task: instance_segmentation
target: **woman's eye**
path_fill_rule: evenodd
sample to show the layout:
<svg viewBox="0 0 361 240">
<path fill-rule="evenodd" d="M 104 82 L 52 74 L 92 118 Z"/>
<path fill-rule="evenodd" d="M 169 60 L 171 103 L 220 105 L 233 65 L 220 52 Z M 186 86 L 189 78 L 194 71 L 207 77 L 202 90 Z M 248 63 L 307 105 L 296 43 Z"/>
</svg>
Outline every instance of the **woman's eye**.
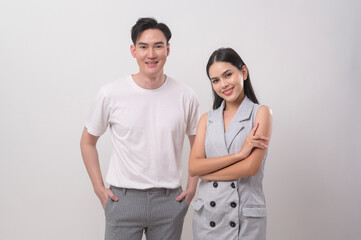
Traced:
<svg viewBox="0 0 361 240">
<path fill-rule="evenodd" d="M 220 80 L 217 79 L 213 79 L 215 80 L 212 80 L 213 85 L 214 84 L 218 82 Z"/>
<path fill-rule="evenodd" d="M 230 78 L 228 77 L 232 76 L 232 73 L 228 73 L 227 75 L 226 73 L 226 78 Z"/>
</svg>

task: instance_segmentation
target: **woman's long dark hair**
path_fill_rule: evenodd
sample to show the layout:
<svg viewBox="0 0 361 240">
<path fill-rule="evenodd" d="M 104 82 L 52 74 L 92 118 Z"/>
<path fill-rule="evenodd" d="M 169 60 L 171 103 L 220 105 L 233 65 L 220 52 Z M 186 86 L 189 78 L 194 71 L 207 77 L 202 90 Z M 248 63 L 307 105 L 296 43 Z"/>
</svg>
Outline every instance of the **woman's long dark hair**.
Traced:
<svg viewBox="0 0 361 240">
<path fill-rule="evenodd" d="M 231 48 L 220 48 L 213 52 L 208 61 L 206 68 L 208 78 L 210 79 L 209 73 L 209 69 L 214 62 L 227 62 L 231 64 L 241 71 L 243 66 L 245 65 L 245 64 L 239 55 Z M 248 74 L 247 79 L 244 80 L 244 92 L 247 97 L 253 102 L 258 104 L 259 103 L 253 89 L 250 78 L 249 72 L 248 70 Z M 213 109 L 215 109 L 219 108 L 223 100 L 223 98 L 219 97 L 212 87 L 213 97 L 214 95 Z"/>
</svg>

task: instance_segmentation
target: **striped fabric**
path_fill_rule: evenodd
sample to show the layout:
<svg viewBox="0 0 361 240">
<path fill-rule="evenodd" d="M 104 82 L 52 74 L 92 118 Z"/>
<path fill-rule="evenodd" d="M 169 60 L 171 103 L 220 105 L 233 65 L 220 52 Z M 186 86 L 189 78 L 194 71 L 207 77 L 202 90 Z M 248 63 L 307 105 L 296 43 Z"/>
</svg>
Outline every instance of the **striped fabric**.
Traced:
<svg viewBox="0 0 361 240">
<path fill-rule="evenodd" d="M 106 204 L 105 209 L 106 226 L 105 233 L 105 240 L 141 240 L 144 230 L 147 240 L 174 240 L 181 239 L 181 235 L 184 218 L 188 209 L 188 205 L 185 199 L 180 202 L 176 202 L 176 197 L 182 192 L 181 188 L 174 189 L 156 188 L 144 190 L 117 188 L 112 186 L 111 188 L 113 192 L 120 200 L 116 202 L 109 198 Z"/>
</svg>

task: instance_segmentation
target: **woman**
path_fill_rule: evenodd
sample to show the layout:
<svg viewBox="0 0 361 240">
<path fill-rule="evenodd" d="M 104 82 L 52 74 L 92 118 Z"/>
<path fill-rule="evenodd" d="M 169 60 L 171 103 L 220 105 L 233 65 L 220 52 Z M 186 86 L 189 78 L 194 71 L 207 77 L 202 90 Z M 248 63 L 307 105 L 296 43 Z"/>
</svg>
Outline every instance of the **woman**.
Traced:
<svg viewBox="0 0 361 240">
<path fill-rule="evenodd" d="M 206 68 L 213 89 L 214 99 L 213 109 L 201 117 L 197 129 L 196 138 L 191 152 L 189 166 L 190 174 L 201 178 L 198 190 L 198 197 L 192 204 L 195 210 L 193 221 L 193 233 L 194 239 L 208 239 L 227 240 L 234 239 L 261 240 L 266 238 L 266 216 L 265 201 L 262 186 L 264 165 L 272 129 L 272 113 L 269 107 L 259 105 L 251 84 L 248 69 L 238 54 L 232 48 L 222 48 L 217 50 L 211 55 Z"/>
</svg>

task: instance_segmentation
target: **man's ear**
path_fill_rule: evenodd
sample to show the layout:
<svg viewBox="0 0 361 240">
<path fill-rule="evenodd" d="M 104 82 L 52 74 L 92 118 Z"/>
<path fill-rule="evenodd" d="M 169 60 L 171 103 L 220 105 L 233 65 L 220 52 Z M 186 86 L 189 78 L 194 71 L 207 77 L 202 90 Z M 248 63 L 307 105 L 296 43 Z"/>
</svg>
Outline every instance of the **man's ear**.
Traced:
<svg viewBox="0 0 361 240">
<path fill-rule="evenodd" d="M 167 56 L 169 56 L 170 52 L 170 44 L 168 42 L 167 47 Z"/>
<path fill-rule="evenodd" d="M 135 58 L 136 57 L 136 53 L 135 52 L 136 48 L 134 44 L 133 43 L 130 47 L 130 51 L 132 56 Z"/>
</svg>

